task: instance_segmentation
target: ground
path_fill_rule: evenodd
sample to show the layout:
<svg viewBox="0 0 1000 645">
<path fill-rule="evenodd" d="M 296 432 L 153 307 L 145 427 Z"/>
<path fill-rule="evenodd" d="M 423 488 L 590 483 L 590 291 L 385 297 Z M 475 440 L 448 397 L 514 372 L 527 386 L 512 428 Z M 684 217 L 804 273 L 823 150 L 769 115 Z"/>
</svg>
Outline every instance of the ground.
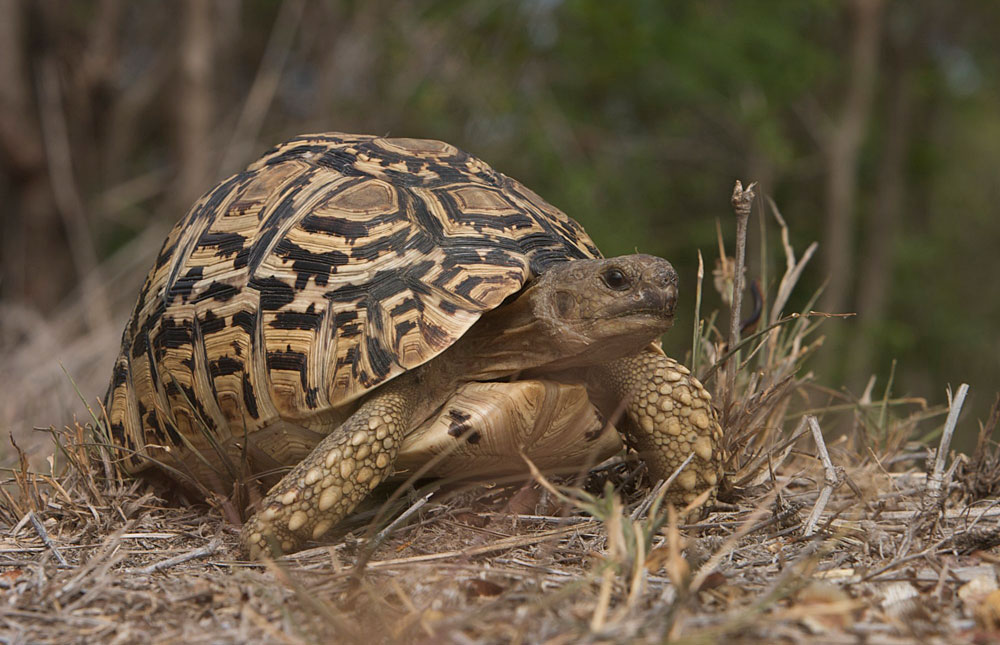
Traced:
<svg viewBox="0 0 1000 645">
<path fill-rule="evenodd" d="M 996 572 L 1000 511 L 991 502 L 963 503 L 962 486 L 950 482 L 944 506 L 925 507 L 924 453 L 910 453 L 907 467 L 891 473 L 869 466 L 846 469 L 809 537 L 803 535 L 825 481 L 813 458 L 792 453 L 765 486 L 749 486 L 688 524 L 658 504 L 637 460 L 616 458 L 598 468 L 577 488 L 539 476 L 525 483 L 495 483 L 431 488 L 403 498 L 387 517 L 410 513 L 373 539 L 376 508 L 360 515 L 329 543 L 265 565 L 240 561 L 237 549 L 238 527 L 224 519 L 226 508 L 165 505 L 144 480 L 124 480 L 86 449 L 83 430 L 60 433 L 56 475 L 12 473 L 0 504 L 0 643 L 299 643 L 328 642 L 489 643 L 666 642 L 987 643 L 999 638 L 1000 602 Z"/>
</svg>

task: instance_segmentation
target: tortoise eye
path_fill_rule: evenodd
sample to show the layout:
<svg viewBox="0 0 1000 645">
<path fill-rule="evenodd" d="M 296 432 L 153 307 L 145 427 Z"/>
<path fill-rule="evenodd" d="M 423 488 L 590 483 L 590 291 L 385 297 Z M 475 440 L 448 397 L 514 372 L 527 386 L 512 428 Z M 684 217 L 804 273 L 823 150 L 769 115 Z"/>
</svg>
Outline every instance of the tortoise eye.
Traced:
<svg viewBox="0 0 1000 645">
<path fill-rule="evenodd" d="M 612 268 L 605 271 L 602 275 L 602 279 L 607 286 L 613 290 L 620 291 L 627 289 L 629 286 L 629 281 L 625 274 L 620 270 L 616 268 Z"/>
</svg>

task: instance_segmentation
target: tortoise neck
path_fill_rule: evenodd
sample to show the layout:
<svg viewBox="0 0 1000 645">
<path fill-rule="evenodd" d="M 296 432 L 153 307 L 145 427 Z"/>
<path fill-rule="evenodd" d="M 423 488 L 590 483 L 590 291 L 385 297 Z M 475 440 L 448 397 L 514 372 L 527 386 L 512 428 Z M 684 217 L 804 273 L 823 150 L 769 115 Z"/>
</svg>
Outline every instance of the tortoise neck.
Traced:
<svg viewBox="0 0 1000 645">
<path fill-rule="evenodd" d="M 534 287 L 529 287 L 514 300 L 485 314 L 450 348 L 433 361 L 436 369 L 454 375 L 461 381 L 486 381 L 499 379 L 530 369 L 542 366 L 566 355 L 565 342 L 558 342 L 558 331 L 552 327 L 547 318 L 538 316 Z"/>
</svg>

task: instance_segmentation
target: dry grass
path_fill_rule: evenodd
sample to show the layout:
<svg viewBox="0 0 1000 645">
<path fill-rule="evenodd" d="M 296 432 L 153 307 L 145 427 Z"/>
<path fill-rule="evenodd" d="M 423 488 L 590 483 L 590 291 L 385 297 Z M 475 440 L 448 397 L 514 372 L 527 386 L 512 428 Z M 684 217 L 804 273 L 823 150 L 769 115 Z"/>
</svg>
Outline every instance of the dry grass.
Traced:
<svg viewBox="0 0 1000 645">
<path fill-rule="evenodd" d="M 439 494 L 367 555 L 363 522 L 328 546 L 319 546 L 268 566 L 248 565 L 236 560 L 236 530 L 211 508 L 164 506 L 143 484 L 106 476 L 102 463 L 81 447 L 84 429 L 57 434 L 61 449 L 59 475 L 13 471 L 4 489 L 0 521 L 5 528 L 0 547 L 0 634 L 4 642 L 59 643 L 90 642 L 633 642 L 798 641 L 819 638 L 828 642 L 975 642 L 995 635 L 999 609 L 993 547 L 1000 542 L 1000 507 L 968 496 L 952 481 L 945 504 L 928 514 L 923 503 L 927 477 L 917 467 L 889 473 L 875 460 L 852 460 L 834 447 L 834 460 L 845 471 L 811 537 L 803 536 L 804 526 L 824 478 L 814 459 L 793 453 L 775 472 L 766 492 L 714 510 L 699 523 L 678 525 L 676 515 L 657 505 L 641 475 L 622 486 L 636 465 L 618 461 L 598 468 L 585 490 L 532 486 L 481 487 Z M 914 463 L 918 454 L 895 454 L 895 464 Z"/>
<path fill-rule="evenodd" d="M 783 312 L 811 249 L 797 257 L 775 210 L 782 235 L 786 269 L 765 296 L 760 331 L 735 342 L 717 331 L 712 314 L 697 334 L 692 362 L 716 393 L 727 431 L 731 485 L 701 519 L 662 505 L 660 491 L 629 456 L 603 463 L 576 487 L 535 475 L 527 484 L 492 483 L 409 492 L 387 516 L 407 516 L 372 541 L 374 510 L 358 515 L 333 542 L 263 566 L 237 561 L 237 528 L 223 520 L 223 509 L 165 504 L 144 482 L 123 479 L 102 452 L 90 429 L 77 424 L 50 435 L 51 460 L 33 466 L 23 457 L 0 487 L 0 643 L 452 642 L 456 643 L 791 642 L 991 642 L 1000 637 L 1000 605 L 994 548 L 1000 541 L 1000 509 L 989 499 L 1000 487 L 1000 453 L 991 437 L 1000 416 L 1000 404 L 983 428 L 981 443 L 970 459 L 941 448 L 942 461 L 929 456 L 923 440 L 956 427 L 959 400 L 948 410 L 868 391 L 857 397 L 816 387 L 801 363 L 821 345 L 811 301 L 795 316 Z M 731 386 L 724 378 L 726 361 L 739 361 Z"/>
</svg>

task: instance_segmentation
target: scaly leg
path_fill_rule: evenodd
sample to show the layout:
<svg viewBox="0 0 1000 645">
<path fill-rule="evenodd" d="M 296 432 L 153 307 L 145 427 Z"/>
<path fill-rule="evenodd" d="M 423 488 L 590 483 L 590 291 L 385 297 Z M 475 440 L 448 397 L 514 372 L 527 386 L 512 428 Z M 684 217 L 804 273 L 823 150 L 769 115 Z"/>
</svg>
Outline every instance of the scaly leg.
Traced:
<svg viewBox="0 0 1000 645">
<path fill-rule="evenodd" d="M 259 510 L 244 524 L 241 534 L 241 549 L 252 560 L 273 554 L 272 543 L 285 553 L 299 550 L 308 539 L 317 539 L 352 511 L 390 472 L 419 395 L 418 389 L 404 376 L 381 387 L 343 423 L 320 442 L 307 457 L 300 462 L 269 491 Z"/>
<path fill-rule="evenodd" d="M 596 385 L 606 410 L 626 400 L 623 416 L 616 424 L 643 459 L 654 479 L 666 479 L 694 452 L 695 458 L 679 475 L 667 496 L 675 502 L 689 502 L 706 489 L 717 486 L 721 477 L 723 457 L 721 450 L 722 431 L 711 403 L 711 396 L 686 368 L 656 349 L 650 348 L 635 355 L 613 361 L 595 370 L 592 386 Z"/>
</svg>

